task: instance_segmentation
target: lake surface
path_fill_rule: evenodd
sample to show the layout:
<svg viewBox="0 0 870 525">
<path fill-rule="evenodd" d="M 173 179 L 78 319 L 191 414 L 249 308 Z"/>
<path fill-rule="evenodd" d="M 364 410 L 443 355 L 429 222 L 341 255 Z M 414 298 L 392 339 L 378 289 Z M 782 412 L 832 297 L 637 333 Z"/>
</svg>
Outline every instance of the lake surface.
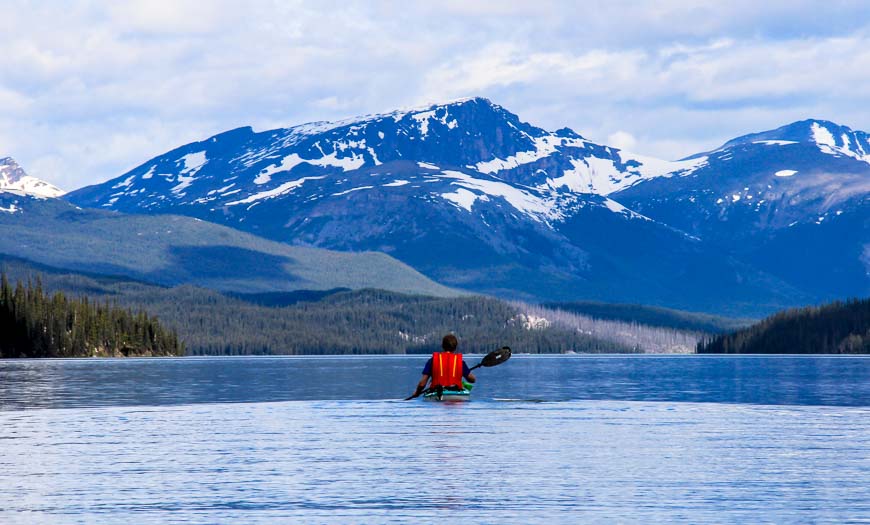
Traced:
<svg viewBox="0 0 870 525">
<path fill-rule="evenodd" d="M 426 356 L 393 357 L 275 358 L 213 358 L 23 361 L 0 361 L 0 523 L 452 523 L 870 523 L 870 357 L 710 356 L 517 356 L 499 367 L 479 370 L 472 403 L 452 404 L 399 400 L 413 390 Z"/>
</svg>

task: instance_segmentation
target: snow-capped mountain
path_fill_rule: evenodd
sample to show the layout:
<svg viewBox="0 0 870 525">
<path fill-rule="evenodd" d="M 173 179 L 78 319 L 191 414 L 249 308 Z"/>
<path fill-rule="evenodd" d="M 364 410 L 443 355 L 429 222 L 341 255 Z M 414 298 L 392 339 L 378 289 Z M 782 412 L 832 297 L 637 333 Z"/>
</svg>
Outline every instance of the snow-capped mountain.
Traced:
<svg viewBox="0 0 870 525">
<path fill-rule="evenodd" d="M 718 149 L 694 157 L 705 159 L 688 175 L 671 179 L 648 180 L 610 196 L 638 212 L 687 232 L 767 272 L 826 296 L 864 295 L 870 291 L 867 277 L 870 270 L 870 144 L 866 133 L 826 121 L 806 120 L 769 131 L 748 135 L 731 140 Z"/>
<path fill-rule="evenodd" d="M 694 306 L 696 283 L 684 277 L 687 263 L 700 257 L 704 249 L 692 237 L 633 212 L 603 195 L 646 179 L 692 170 L 702 159 L 672 164 L 632 155 L 588 141 L 568 128 L 552 132 L 531 126 L 503 108 L 484 99 L 467 99 L 456 102 L 333 123 L 323 122 L 257 133 L 249 128 L 236 129 L 164 154 L 109 182 L 73 192 L 68 198 L 76 204 L 128 212 L 185 214 L 235 227 L 288 243 L 350 251 L 371 250 L 385 252 L 445 284 L 514 297 L 566 299 L 581 297 L 649 302 L 671 295 L 679 306 Z M 761 292 L 753 286 L 735 287 L 734 301 L 744 301 Z M 723 275 L 740 278 L 730 261 L 711 261 Z M 626 257 L 626 248 L 639 258 Z"/>
<path fill-rule="evenodd" d="M 848 209 L 866 200 L 870 190 L 870 145 L 867 134 L 825 121 L 806 120 L 769 131 L 735 138 L 716 150 L 692 157 L 703 160 L 690 171 L 672 179 L 645 180 L 612 196 L 640 211 L 695 235 L 706 236 L 713 232 L 718 232 L 713 240 L 722 240 L 720 228 L 737 220 L 751 223 L 731 232 L 727 237 L 749 235 L 760 229 L 780 229 L 807 222 L 818 223 L 841 215 Z"/>
<path fill-rule="evenodd" d="M 325 198 L 344 191 L 364 191 L 374 187 L 395 188 L 424 181 L 446 180 L 448 192 L 426 191 L 427 195 L 466 207 L 479 198 L 501 197 L 518 212 L 534 220 L 551 220 L 566 216 L 574 201 L 557 199 L 558 191 L 605 195 L 649 178 L 691 171 L 703 158 L 674 163 L 631 154 L 586 140 L 568 128 L 549 132 L 520 121 L 517 116 L 485 99 L 476 98 L 422 108 L 335 122 L 320 122 L 258 133 L 244 127 L 171 151 L 142 165 L 113 181 L 76 192 L 73 201 L 124 211 L 162 211 L 178 207 L 235 208 L 253 208 L 272 200 L 315 195 Z M 344 175 L 363 172 L 375 178 L 362 178 L 363 185 L 353 186 L 357 178 Z M 390 178 L 398 168 L 411 179 Z"/>
<path fill-rule="evenodd" d="M 568 128 L 550 132 L 531 125 L 487 99 L 471 99 L 331 123 L 321 122 L 262 132 L 242 127 L 174 150 L 150 160 L 118 178 L 71 193 L 67 198 L 76 204 L 128 212 L 185 214 L 235 227 L 284 242 L 352 251 L 373 250 L 386 252 L 446 284 L 503 295 L 551 299 L 594 299 L 644 302 L 707 310 L 746 311 L 747 304 L 758 303 L 756 312 L 812 299 L 804 290 L 723 251 L 723 243 L 711 242 L 702 223 L 715 222 L 723 203 L 759 202 L 753 181 L 759 165 L 779 166 L 764 183 L 802 180 L 786 172 L 809 169 L 781 158 L 791 145 L 805 139 L 797 129 L 736 139 L 715 151 L 672 162 L 640 156 L 589 141 Z M 814 132 L 816 151 L 826 159 L 856 161 L 867 149 L 867 135 L 830 130 Z M 692 211 L 674 218 L 672 203 L 685 201 Z M 706 198 L 713 207 L 699 204 Z"/>
<path fill-rule="evenodd" d="M 0 192 L 7 191 L 19 192 L 23 194 L 49 198 L 61 197 L 65 192 L 46 182 L 28 175 L 11 157 L 5 158 L 0 158 Z"/>
</svg>

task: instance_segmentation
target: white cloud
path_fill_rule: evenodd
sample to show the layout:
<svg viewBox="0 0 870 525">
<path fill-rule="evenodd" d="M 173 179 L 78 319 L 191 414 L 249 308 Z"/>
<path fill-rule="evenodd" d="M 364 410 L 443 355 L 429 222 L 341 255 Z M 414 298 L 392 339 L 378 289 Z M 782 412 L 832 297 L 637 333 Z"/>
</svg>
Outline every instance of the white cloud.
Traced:
<svg viewBox="0 0 870 525">
<path fill-rule="evenodd" d="M 634 151 L 637 144 L 636 138 L 630 133 L 620 130 L 607 136 L 607 144 L 616 148 L 629 151 Z"/>
<path fill-rule="evenodd" d="M 238 15 L 237 3 L 224 0 L 199 1 L 195 0 L 126 0 L 122 2 L 113 2 L 108 4 L 108 12 L 112 26 L 123 32 L 132 31 L 153 35 L 170 34 L 188 35 L 193 34 L 209 34 L 220 30 L 237 20 L 233 18 Z"/>
<path fill-rule="evenodd" d="M 161 152 L 227 129 L 249 124 L 258 129 L 385 111 L 417 103 L 473 95 L 487 96 L 531 122 L 552 129 L 567 125 L 595 141 L 632 144 L 638 153 L 674 158 L 713 148 L 734 136 L 809 117 L 828 118 L 861 129 L 870 129 L 870 29 L 864 1 L 832 1 L 822 9 L 808 0 L 765 2 L 666 1 L 644 4 L 624 0 L 586 3 L 579 17 L 574 2 L 494 0 L 472 2 L 453 0 L 438 3 L 305 1 L 143 0 L 102 4 L 82 0 L 66 2 L 17 2 L 0 4 L 0 155 L 13 155 L 30 172 L 68 189 L 111 178 Z"/>
</svg>

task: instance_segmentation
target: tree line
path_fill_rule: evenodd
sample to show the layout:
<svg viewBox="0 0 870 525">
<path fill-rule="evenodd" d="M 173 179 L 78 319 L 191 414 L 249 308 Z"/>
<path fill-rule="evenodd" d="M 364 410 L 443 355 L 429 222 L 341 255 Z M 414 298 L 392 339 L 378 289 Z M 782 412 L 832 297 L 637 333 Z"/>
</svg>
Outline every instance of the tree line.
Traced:
<svg viewBox="0 0 870 525">
<path fill-rule="evenodd" d="M 141 311 L 137 313 L 110 305 L 108 301 L 102 304 L 83 297 L 70 299 L 62 291 L 50 295 L 44 292 L 41 279 L 24 284 L 20 279 L 13 288 L 6 273 L 0 274 L 0 358 L 80 357 L 103 356 L 163 356 L 184 354 L 184 348 L 175 332 L 163 328 L 157 319 Z"/>
<path fill-rule="evenodd" d="M 870 354 L 870 299 L 855 299 L 843 302 L 836 302 L 821 306 L 792 309 L 777 313 L 748 328 L 699 342 L 696 352 L 703 353 L 812 354 Z"/>
<path fill-rule="evenodd" d="M 440 348 L 441 339 L 447 333 L 453 332 L 461 339 L 461 351 L 465 353 L 486 353 L 507 344 L 517 352 L 531 353 L 597 352 L 633 352 L 630 347 L 557 326 L 531 330 L 519 322 L 517 309 L 498 299 L 477 296 L 450 298 L 412 296 L 380 290 L 341 291 L 314 301 L 303 301 L 284 307 L 266 307 L 206 290 L 185 286 L 159 292 L 154 291 L 134 297 L 128 296 L 123 300 L 134 300 L 170 323 L 183 337 L 192 355 L 313 354 L 383 354 L 430 353 Z"/>
<path fill-rule="evenodd" d="M 379 290 L 336 290 L 303 294 L 291 292 L 266 296 L 222 293 L 192 286 L 168 288 L 122 278 L 82 274 L 37 266 L 26 261 L 0 258 L 0 266 L 19 278 L 32 279 L 39 274 L 45 288 L 72 296 L 97 297 L 123 308 L 146 311 L 160 319 L 162 326 L 175 331 L 189 355 L 370 354 L 428 353 L 439 348 L 442 336 L 451 331 L 461 338 L 461 352 L 485 353 L 505 345 L 521 353 L 587 352 L 592 353 L 637 352 L 635 347 L 591 335 L 573 328 L 558 326 L 530 328 L 524 325 L 515 306 L 496 299 L 477 296 L 446 298 L 407 295 Z"/>
</svg>

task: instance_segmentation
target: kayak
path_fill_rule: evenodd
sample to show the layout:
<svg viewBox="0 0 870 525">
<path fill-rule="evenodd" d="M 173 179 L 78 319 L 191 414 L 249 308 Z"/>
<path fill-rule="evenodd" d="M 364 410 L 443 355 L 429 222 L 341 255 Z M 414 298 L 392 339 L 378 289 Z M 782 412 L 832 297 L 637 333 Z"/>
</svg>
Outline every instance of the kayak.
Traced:
<svg viewBox="0 0 870 525">
<path fill-rule="evenodd" d="M 436 390 L 429 391 L 423 394 L 423 398 L 426 400 L 437 401 L 470 401 L 471 392 L 473 385 L 463 380 L 462 384 L 463 388 L 461 390 L 453 389 L 443 389 L 440 394 Z"/>
<path fill-rule="evenodd" d="M 453 402 L 470 401 L 471 391 L 467 389 L 463 389 L 461 390 L 443 390 L 440 396 L 434 391 L 423 394 L 423 399 L 432 401 Z"/>
</svg>

